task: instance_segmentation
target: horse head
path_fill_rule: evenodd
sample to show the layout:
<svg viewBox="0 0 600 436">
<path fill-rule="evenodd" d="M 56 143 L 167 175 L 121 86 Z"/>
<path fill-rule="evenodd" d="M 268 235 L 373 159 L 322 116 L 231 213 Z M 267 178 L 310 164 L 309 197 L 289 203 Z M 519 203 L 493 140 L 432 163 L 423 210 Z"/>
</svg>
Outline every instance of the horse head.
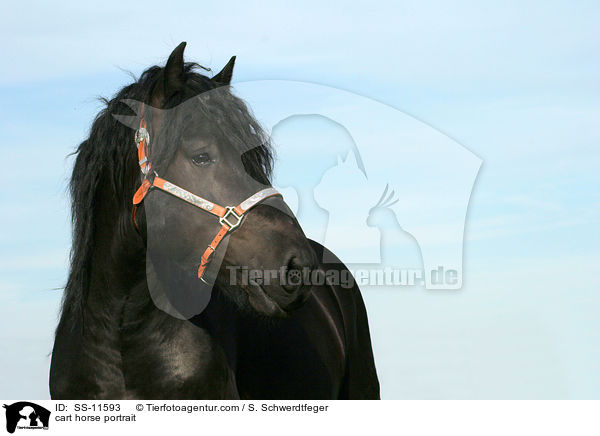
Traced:
<svg viewBox="0 0 600 436">
<path fill-rule="evenodd" d="M 242 101 L 231 93 L 230 86 L 235 57 L 217 74 L 210 78 L 192 71 L 192 66 L 183 62 L 184 42 L 171 53 L 164 68 L 159 73 L 144 102 L 123 101 L 136 112 L 134 116 L 114 115 L 123 123 L 147 135 L 138 140 L 138 147 L 148 147 L 140 160 L 143 206 L 136 216 L 136 222 L 147 245 L 148 282 L 151 287 L 160 288 L 160 292 L 178 312 L 187 318 L 196 314 L 206 306 L 213 284 L 241 307 L 249 306 L 261 314 L 269 316 L 285 316 L 308 298 L 310 288 L 302 283 L 288 280 L 288 274 L 315 267 L 316 259 L 312 249 L 294 216 L 280 197 L 272 196 L 270 177 L 272 157 L 268 138 Z M 250 201 L 252 208 L 242 215 L 236 205 L 242 206 Z M 270 199 L 255 201 L 260 192 L 269 192 Z M 248 271 L 260 271 L 253 280 L 248 280 Z M 136 150 L 132 140 L 132 153 Z"/>
</svg>

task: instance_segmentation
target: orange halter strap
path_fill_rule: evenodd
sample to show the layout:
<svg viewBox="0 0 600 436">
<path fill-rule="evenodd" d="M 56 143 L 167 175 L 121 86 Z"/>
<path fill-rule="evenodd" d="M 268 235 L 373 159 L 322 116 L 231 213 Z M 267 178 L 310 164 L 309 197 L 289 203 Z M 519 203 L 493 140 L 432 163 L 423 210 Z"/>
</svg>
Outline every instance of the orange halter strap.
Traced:
<svg viewBox="0 0 600 436">
<path fill-rule="evenodd" d="M 137 229 L 136 213 L 140 205 L 151 189 L 159 189 L 172 195 L 217 217 L 221 227 L 202 255 L 198 271 L 198 278 L 202 279 L 206 267 L 210 264 L 213 255 L 223 238 L 241 225 L 246 213 L 252 208 L 269 197 L 281 195 L 277 190 L 271 187 L 258 191 L 236 206 L 221 206 L 204 198 L 190 192 L 158 176 L 156 172 L 150 173 L 151 166 L 148 155 L 148 147 L 150 139 L 143 116 L 144 105 L 142 108 L 142 118 L 139 129 L 135 132 L 135 141 L 137 145 L 139 166 L 144 177 L 141 185 L 133 196 L 132 220 Z"/>
</svg>

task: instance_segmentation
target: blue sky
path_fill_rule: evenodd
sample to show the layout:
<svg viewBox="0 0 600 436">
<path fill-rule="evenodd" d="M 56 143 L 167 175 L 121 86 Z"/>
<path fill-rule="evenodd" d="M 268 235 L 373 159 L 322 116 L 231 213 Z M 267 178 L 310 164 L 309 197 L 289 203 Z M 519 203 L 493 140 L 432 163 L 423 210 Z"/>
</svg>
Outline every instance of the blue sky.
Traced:
<svg viewBox="0 0 600 436">
<path fill-rule="evenodd" d="M 99 10 L 80 2 L 63 2 L 59 5 L 28 1 L 2 5 L 0 28 L 2 55 L 0 74 L 0 149 L 3 172 L 0 260 L 0 325 L 4 351 L 0 357 L 0 396 L 8 398 L 47 398 L 47 369 L 60 292 L 65 279 L 70 236 L 68 205 L 65 189 L 72 161 L 66 157 L 85 136 L 99 106 L 96 96 L 109 96 L 131 80 L 123 70 L 138 74 L 147 66 L 161 62 L 180 41 L 187 40 L 186 58 L 217 70 L 233 55 L 238 55 L 234 82 L 271 79 L 305 81 L 346 90 L 402 110 L 466 147 L 483 160 L 470 203 L 465 232 L 463 290 L 457 291 L 374 289 L 365 290 L 383 395 L 387 398 L 600 398 L 600 391 L 599 250 L 600 83 L 599 4 L 585 1 L 470 2 L 336 3 L 305 2 L 292 6 L 271 2 L 253 5 L 228 1 L 226 9 L 214 2 L 103 2 Z"/>
</svg>

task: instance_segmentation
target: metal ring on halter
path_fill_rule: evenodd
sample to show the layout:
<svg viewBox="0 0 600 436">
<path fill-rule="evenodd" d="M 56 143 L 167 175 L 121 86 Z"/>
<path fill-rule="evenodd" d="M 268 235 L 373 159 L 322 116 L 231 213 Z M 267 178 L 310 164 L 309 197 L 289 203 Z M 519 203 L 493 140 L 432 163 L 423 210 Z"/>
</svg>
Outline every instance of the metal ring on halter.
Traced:
<svg viewBox="0 0 600 436">
<path fill-rule="evenodd" d="M 224 216 L 219 219 L 219 224 L 229 226 L 229 231 L 232 231 L 240 225 L 242 221 L 244 216 L 239 214 L 235 211 L 235 207 L 231 206 L 225 207 L 226 211 Z M 229 222 L 232 216 L 236 221 L 234 222 Z"/>
</svg>

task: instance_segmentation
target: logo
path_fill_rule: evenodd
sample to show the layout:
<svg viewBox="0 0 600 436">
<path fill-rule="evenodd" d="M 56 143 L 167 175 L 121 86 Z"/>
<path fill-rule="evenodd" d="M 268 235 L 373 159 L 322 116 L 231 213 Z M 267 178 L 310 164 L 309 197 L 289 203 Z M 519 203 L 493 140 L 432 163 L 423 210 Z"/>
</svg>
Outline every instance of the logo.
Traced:
<svg viewBox="0 0 600 436">
<path fill-rule="evenodd" d="M 235 83 L 235 93 L 247 101 L 273 143 L 278 158 L 273 173 L 273 185 L 290 205 L 279 209 L 297 220 L 307 237 L 327 247 L 321 260 L 323 264 L 344 263 L 361 286 L 418 286 L 427 289 L 461 289 L 463 281 L 463 249 L 468 205 L 483 160 L 449 137 L 406 113 L 371 99 L 339 89 L 304 82 L 265 80 Z M 212 279 L 199 284 L 195 274 L 182 274 L 177 268 L 158 274 L 158 270 L 167 268 L 162 260 L 163 233 L 151 229 L 163 229 L 164 215 L 156 207 L 146 203 L 145 213 L 149 228 L 146 261 L 148 284 L 154 303 L 162 310 L 178 318 L 189 318 L 201 312 L 208 305 L 211 290 L 229 241 L 226 236 L 205 272 Z M 228 87 L 219 87 L 169 109 L 157 109 L 133 100 L 122 100 L 136 115 L 113 115 L 119 122 L 134 129 L 139 129 L 142 115 L 159 119 L 174 130 L 198 114 L 210 113 L 213 103 L 229 100 Z M 242 156 L 249 150 L 247 143 L 240 143 L 238 167 L 243 168 Z M 244 190 L 258 182 L 246 174 Z M 182 292 L 187 286 L 202 290 L 193 294 Z M 273 271 L 254 271 L 248 274 L 272 275 Z M 197 245 L 209 245 L 210 237 Z"/>
<path fill-rule="evenodd" d="M 47 430 L 49 425 L 50 411 L 34 403 L 22 401 L 7 405 L 2 405 L 6 410 L 6 428 L 9 433 L 14 433 L 16 429 L 42 429 Z"/>
</svg>

